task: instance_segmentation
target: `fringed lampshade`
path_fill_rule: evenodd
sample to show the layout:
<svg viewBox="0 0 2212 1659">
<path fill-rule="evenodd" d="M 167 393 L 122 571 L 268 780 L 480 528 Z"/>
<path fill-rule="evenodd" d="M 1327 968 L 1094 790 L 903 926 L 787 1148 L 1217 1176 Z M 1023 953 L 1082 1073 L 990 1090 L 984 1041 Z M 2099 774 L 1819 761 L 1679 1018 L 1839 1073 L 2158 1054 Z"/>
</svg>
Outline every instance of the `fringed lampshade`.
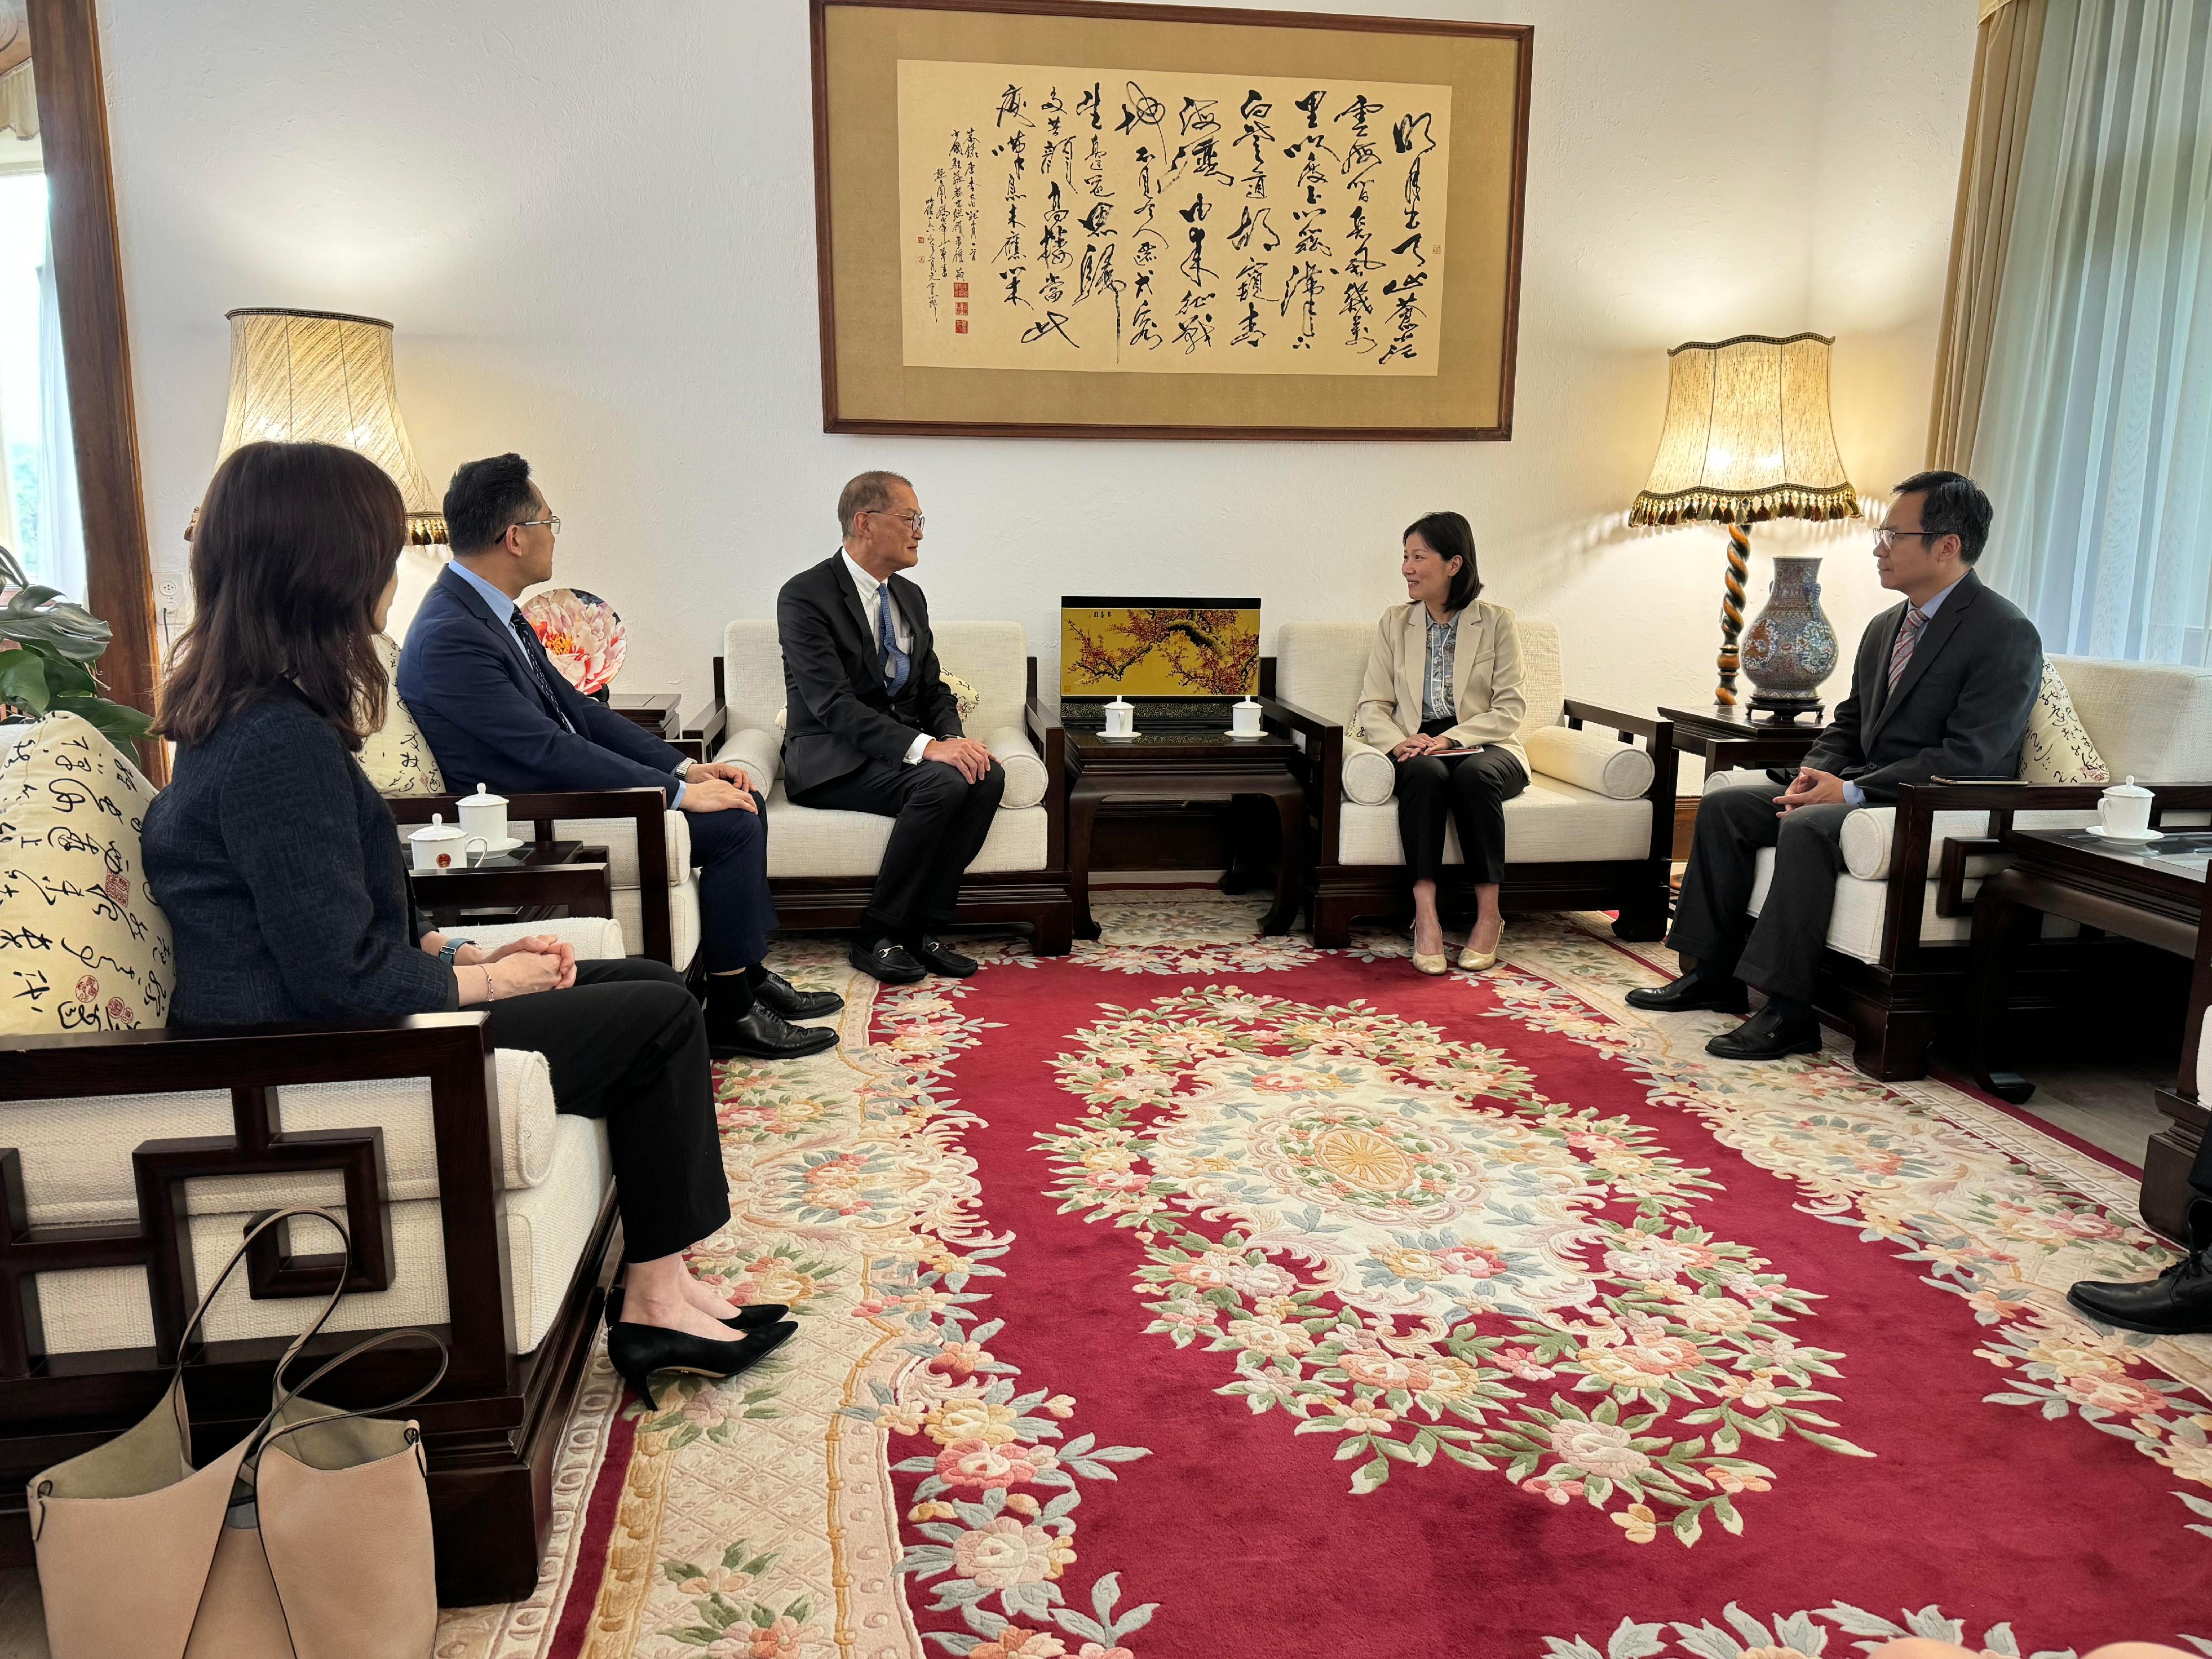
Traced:
<svg viewBox="0 0 2212 1659">
<path fill-rule="evenodd" d="M 1669 352 L 1669 404 L 1649 483 L 1636 498 L 1628 517 L 1636 525 L 1671 525 L 1701 520 L 1727 524 L 1730 540 L 1717 700 L 1724 708 L 1735 706 L 1750 524 L 1784 516 L 1822 520 L 1860 516 L 1856 493 L 1846 477 L 1835 444 L 1829 408 L 1830 337 L 1806 332 L 1784 338 L 1747 334 L 1714 343 L 1688 342 Z"/>
<path fill-rule="evenodd" d="M 354 449 L 376 462 L 398 483 L 405 501 L 410 544 L 418 547 L 444 544 L 447 536 L 441 501 L 416 461 L 398 403 L 393 363 L 392 325 L 383 320 L 336 313 L 273 308 L 240 308 L 226 313 L 233 332 L 228 408 L 217 464 L 243 444 L 256 441 L 321 441 Z"/>
</svg>

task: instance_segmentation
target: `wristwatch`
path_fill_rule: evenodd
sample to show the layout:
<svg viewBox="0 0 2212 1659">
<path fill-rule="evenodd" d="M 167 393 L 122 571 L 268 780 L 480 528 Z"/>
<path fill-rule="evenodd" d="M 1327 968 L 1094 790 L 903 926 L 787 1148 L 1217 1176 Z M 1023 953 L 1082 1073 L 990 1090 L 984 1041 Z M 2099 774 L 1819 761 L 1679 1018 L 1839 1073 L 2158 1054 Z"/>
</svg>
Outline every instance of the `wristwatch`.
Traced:
<svg viewBox="0 0 2212 1659">
<path fill-rule="evenodd" d="M 448 939 L 437 953 L 438 959 L 441 964 L 450 969 L 453 967 L 459 950 L 471 941 L 463 939 L 453 938 Z"/>
</svg>

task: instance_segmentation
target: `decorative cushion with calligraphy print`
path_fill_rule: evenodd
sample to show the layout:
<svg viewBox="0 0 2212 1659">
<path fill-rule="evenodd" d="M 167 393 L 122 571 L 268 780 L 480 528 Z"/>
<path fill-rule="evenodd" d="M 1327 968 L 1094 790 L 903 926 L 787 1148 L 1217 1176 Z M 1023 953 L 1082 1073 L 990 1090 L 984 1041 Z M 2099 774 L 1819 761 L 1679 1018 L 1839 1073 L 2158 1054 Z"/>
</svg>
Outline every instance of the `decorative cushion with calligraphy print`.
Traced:
<svg viewBox="0 0 2212 1659">
<path fill-rule="evenodd" d="M 37 1035 L 163 1026 L 174 982 L 171 929 L 146 888 L 140 841 L 144 814 L 157 793 L 133 764 L 87 720 L 61 712 L 33 724 L 0 727 L 0 1033 Z"/>
<path fill-rule="evenodd" d="M 386 717 L 381 727 L 368 737 L 357 758 L 378 793 L 388 796 L 437 796 L 447 793 L 436 759 L 416 723 L 397 693 L 396 686 L 388 693 Z M 387 673 L 396 678 L 398 647 L 386 635 L 378 635 L 375 646 Z"/>
<path fill-rule="evenodd" d="M 2081 723 L 2068 688 L 2056 669 L 2046 660 L 2037 698 L 2031 710 L 2022 752 L 2021 778 L 2027 782 L 2045 784 L 2100 784 L 2111 782 L 2110 769 Z"/>
</svg>

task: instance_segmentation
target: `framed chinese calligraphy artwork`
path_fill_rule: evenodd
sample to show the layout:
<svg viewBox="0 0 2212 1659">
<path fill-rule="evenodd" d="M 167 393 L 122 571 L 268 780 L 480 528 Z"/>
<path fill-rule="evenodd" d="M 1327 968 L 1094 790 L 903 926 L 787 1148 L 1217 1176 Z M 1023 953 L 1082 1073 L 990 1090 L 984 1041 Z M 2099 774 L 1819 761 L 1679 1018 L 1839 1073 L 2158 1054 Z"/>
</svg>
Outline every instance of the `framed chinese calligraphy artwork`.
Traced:
<svg viewBox="0 0 2212 1659">
<path fill-rule="evenodd" d="M 995 435 L 1344 439 L 1505 439 L 1510 434 L 1532 38 L 1528 27 L 1064 0 L 812 0 L 817 204 L 825 430 Z"/>
</svg>

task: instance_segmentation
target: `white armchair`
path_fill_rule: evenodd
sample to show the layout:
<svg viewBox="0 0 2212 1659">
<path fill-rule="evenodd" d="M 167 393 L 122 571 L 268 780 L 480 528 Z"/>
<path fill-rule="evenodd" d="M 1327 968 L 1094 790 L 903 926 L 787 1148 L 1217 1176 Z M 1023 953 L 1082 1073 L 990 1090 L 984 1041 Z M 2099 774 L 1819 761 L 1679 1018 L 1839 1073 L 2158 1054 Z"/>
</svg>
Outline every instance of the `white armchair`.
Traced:
<svg viewBox="0 0 2212 1659">
<path fill-rule="evenodd" d="M 1566 699 L 1558 627 L 1548 620 L 1516 618 L 1525 668 L 1526 719 L 1518 735 L 1532 768 L 1528 788 L 1506 804 L 1506 868 L 1501 898 L 1508 911 L 1600 908 L 1617 911 L 1616 933 L 1627 939 L 1657 939 L 1666 927 L 1675 763 L 1669 723 Z M 1372 623 L 1286 623 L 1277 631 L 1274 710 L 1301 738 L 1308 759 L 1310 878 L 1315 943 L 1328 947 L 1346 944 L 1354 919 L 1409 914 L 1412 898 L 1393 798 L 1395 768 L 1387 755 L 1363 742 L 1351 728 L 1375 631 Z M 1455 830 L 1447 831 L 1446 866 L 1464 863 Z M 1455 884 L 1447 869 L 1446 898 Z"/>
<path fill-rule="evenodd" d="M 600 1121 L 558 1115 L 544 1058 L 491 1048 L 481 1010 L 362 1023 L 183 1030 L 167 1028 L 171 934 L 146 883 L 137 829 L 152 787 L 75 716 L 55 716 L 11 744 L 0 772 L 8 854 L 74 908 L 54 928 L 99 944 L 100 970 L 0 1012 L 0 1526 L 23 1527 L 23 1478 L 52 1461 L 57 1446 L 108 1438 L 138 1419 L 177 1359 L 188 1311 L 254 1216 L 281 1206 L 314 1205 L 346 1212 L 350 1253 L 328 1255 L 313 1223 L 249 1255 L 247 1273 L 223 1286 L 191 1351 L 196 1414 L 251 1420 L 267 1401 L 270 1365 L 343 1273 L 352 1287 L 331 1328 L 433 1328 L 448 1341 L 452 1364 L 434 1392 L 411 1411 L 424 1430 L 441 1599 L 452 1605 L 518 1599 L 533 1586 L 545 1536 L 532 1494 L 546 1482 L 600 1313 L 600 1285 L 617 1235 L 607 1139 Z M 53 835 L 39 817 L 52 765 L 82 777 L 88 757 L 121 811 L 96 840 Z M 462 931 L 488 945 L 525 933 L 554 933 L 589 960 L 623 955 L 623 929 L 610 918 L 585 916 Z M 422 1376 L 421 1356 L 397 1349 L 380 1364 L 402 1390 Z"/>
<path fill-rule="evenodd" d="M 978 702 L 963 726 L 992 750 L 1007 773 L 1006 790 L 992 830 L 963 884 L 957 915 L 961 923 L 1023 923 L 1031 927 L 1038 955 L 1066 954 L 1072 944 L 1073 915 L 1065 849 L 1064 738 L 1056 718 L 1036 700 L 1036 659 L 1028 656 L 1020 624 L 1003 622 L 944 622 L 935 625 L 936 647 L 943 671 L 973 688 Z M 726 629 L 724 653 L 714 660 L 715 699 L 698 732 L 711 756 L 743 763 L 758 777 L 775 780 L 768 805 L 769 871 L 781 926 L 787 929 L 848 928 L 857 924 L 888 842 L 893 820 L 866 813 L 807 808 L 790 802 L 782 780 L 781 741 L 787 690 L 775 623 L 736 620 Z"/>
<path fill-rule="evenodd" d="M 1856 1064 L 1870 1076 L 1897 1081 L 1926 1075 L 1929 1048 L 1963 993 L 1975 897 L 1984 879 L 2008 864 L 1993 836 L 1999 829 L 2069 829 L 2094 823 L 2101 787 L 1981 782 L 1910 787 L 1894 806 L 1865 807 L 1846 817 L 1841 841 L 1846 871 L 1838 878 L 1817 1006 L 1855 1031 Z M 2152 785 L 2212 782 L 2212 671 L 2055 655 L 2047 660 L 2071 699 L 2074 713 L 2115 781 L 2130 775 Z M 2063 974 L 2016 975 L 2021 1006 L 2064 1007 L 2069 993 Z M 1761 851 L 1748 914 L 1764 909 L 1775 855 Z M 1771 784 L 1764 771 L 1719 772 L 1705 780 L 1705 792 L 1743 783 Z M 2203 812 L 2170 812 L 2163 821 L 2175 827 L 2207 822 Z M 2046 920 L 2046 937 L 2069 937 L 2078 931 L 2070 922 Z"/>
</svg>

